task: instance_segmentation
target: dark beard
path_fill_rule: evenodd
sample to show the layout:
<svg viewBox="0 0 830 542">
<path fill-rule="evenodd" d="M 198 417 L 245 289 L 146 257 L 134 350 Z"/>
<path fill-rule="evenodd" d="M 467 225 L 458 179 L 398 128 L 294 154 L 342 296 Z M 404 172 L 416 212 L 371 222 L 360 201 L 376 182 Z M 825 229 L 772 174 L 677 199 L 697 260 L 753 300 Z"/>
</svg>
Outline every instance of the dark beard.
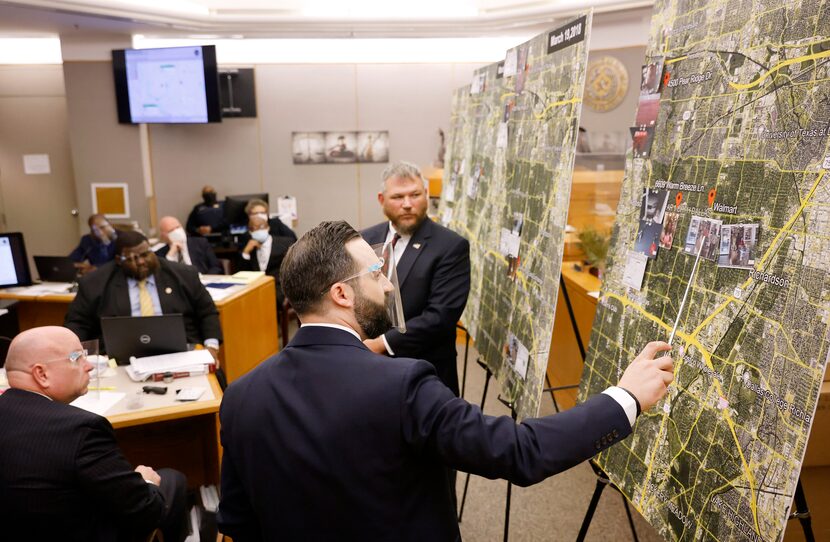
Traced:
<svg viewBox="0 0 830 542">
<path fill-rule="evenodd" d="M 392 323 L 387 310 L 384 304 L 377 304 L 365 298 L 360 291 L 358 291 L 354 309 L 357 322 L 360 327 L 367 338 L 372 339 L 382 335 L 392 327 Z"/>
</svg>

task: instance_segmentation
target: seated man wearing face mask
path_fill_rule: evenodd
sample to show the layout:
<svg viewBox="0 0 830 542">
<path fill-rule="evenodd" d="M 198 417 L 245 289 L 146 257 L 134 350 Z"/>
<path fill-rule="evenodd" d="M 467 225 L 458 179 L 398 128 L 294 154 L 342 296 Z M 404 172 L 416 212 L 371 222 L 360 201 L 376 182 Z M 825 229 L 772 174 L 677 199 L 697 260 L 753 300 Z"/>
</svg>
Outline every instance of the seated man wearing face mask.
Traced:
<svg viewBox="0 0 830 542">
<path fill-rule="evenodd" d="M 79 244 L 68 256 L 75 262 L 80 274 L 84 274 L 112 260 L 115 252 L 114 241 L 116 237 L 116 231 L 102 214 L 92 214 L 87 221 L 91 232 L 82 236 Z"/>
<path fill-rule="evenodd" d="M 294 231 L 283 223 L 279 217 L 269 217 L 269 205 L 266 201 L 259 199 L 250 199 L 245 208 L 245 211 L 249 219 L 255 216 L 259 216 L 267 221 L 270 234 L 274 236 L 279 236 L 288 237 L 296 241 L 297 237 Z"/>
<path fill-rule="evenodd" d="M 166 245 L 156 250 L 156 254 L 161 258 L 193 266 L 202 274 L 219 274 L 223 273 L 222 267 L 218 261 L 211 246 L 204 238 L 195 236 L 188 236 L 178 220 L 171 216 L 165 216 L 159 222 L 159 233 L 161 240 Z"/>
<path fill-rule="evenodd" d="M 216 189 L 209 185 L 205 185 L 202 190 L 202 194 L 203 202 L 194 206 L 188 217 L 186 228 L 188 234 L 193 235 L 207 235 L 213 233 L 221 233 L 225 227 L 224 218 L 224 202 L 218 202 Z"/>
<path fill-rule="evenodd" d="M 276 284 L 278 306 L 282 305 L 284 298 L 279 280 L 279 273 L 282 261 L 290 246 L 297 240 L 291 237 L 276 235 L 269 233 L 269 222 L 260 215 L 254 214 L 249 218 L 248 233 L 250 237 L 241 253 L 241 257 L 238 263 L 239 270 L 254 271 L 262 271 L 275 278 Z"/>
</svg>

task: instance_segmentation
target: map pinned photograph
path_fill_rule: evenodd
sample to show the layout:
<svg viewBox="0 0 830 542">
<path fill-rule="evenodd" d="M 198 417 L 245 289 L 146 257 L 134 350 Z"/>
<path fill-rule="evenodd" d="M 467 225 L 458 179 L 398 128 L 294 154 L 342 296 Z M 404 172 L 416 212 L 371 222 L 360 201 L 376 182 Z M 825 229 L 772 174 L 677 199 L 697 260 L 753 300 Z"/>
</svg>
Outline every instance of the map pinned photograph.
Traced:
<svg viewBox="0 0 830 542">
<path fill-rule="evenodd" d="M 518 95 L 523 91 L 527 74 L 527 70 L 528 44 L 524 44 L 518 47 L 518 54 L 515 85 L 515 91 Z"/>
<path fill-rule="evenodd" d="M 697 255 L 702 243 L 703 247 L 700 257 L 713 261 L 718 261 L 720 246 L 720 233 L 722 221 L 713 219 L 709 219 L 697 216 L 692 216 L 688 233 L 686 239 L 684 250 L 686 254 Z"/>
<path fill-rule="evenodd" d="M 753 269 L 755 262 L 755 249 L 759 224 L 733 224 L 721 226 L 721 233 L 720 252 L 718 260 L 718 267 Z"/>
<path fill-rule="evenodd" d="M 508 263 L 507 276 L 515 280 L 520 262 L 520 257 L 519 253 L 521 234 L 523 228 L 524 218 L 523 213 L 515 212 L 514 211 L 510 229 L 502 228 L 500 242 L 500 253 L 506 258 Z"/>
<path fill-rule="evenodd" d="M 389 135 L 388 131 L 360 131 L 357 135 L 358 162 L 365 163 L 384 163 L 389 161 Z"/>
<path fill-rule="evenodd" d="M 641 127 L 654 126 L 658 117 L 660 101 L 660 95 L 656 94 L 640 95 L 635 123 L 636 126 Z"/>
<path fill-rule="evenodd" d="M 660 90 L 661 83 L 663 75 L 664 57 L 657 57 L 654 62 L 642 66 L 642 73 L 640 89 L 640 95 L 648 95 L 657 94 Z"/>
<path fill-rule="evenodd" d="M 445 202 L 451 203 L 455 202 L 455 194 L 457 186 L 458 179 L 458 175 L 456 172 L 452 172 L 450 176 L 449 182 L 445 185 L 443 190 L 442 197 Z"/>
<path fill-rule="evenodd" d="M 634 158 L 649 158 L 654 136 L 654 127 L 648 127 L 642 128 L 638 127 L 630 127 L 633 143 L 633 154 Z"/>
<path fill-rule="evenodd" d="M 635 242 L 635 251 L 644 254 L 650 259 L 656 258 L 658 251 L 660 238 L 663 228 L 662 224 L 668 199 L 669 192 L 667 190 L 645 189 L 643 195 L 638 233 Z"/>
<path fill-rule="evenodd" d="M 676 232 L 680 214 L 673 212 L 665 213 L 663 221 L 663 228 L 661 233 L 659 246 L 662 248 L 671 249 L 672 248 L 674 236 Z"/>
<path fill-rule="evenodd" d="M 356 132 L 325 132 L 326 163 L 352 163 L 356 161 Z"/>
<path fill-rule="evenodd" d="M 484 170 L 482 166 L 477 165 L 472 168 L 470 184 L 468 186 L 467 192 L 467 196 L 472 199 L 475 199 L 477 194 L 479 182 L 482 180 Z"/>
<path fill-rule="evenodd" d="M 662 224 L 668 200 L 669 190 L 653 189 L 645 189 L 643 195 L 641 220 Z"/>
<path fill-rule="evenodd" d="M 508 363 L 520 376 L 523 380 L 526 378 L 529 358 L 529 351 L 518 339 L 513 333 L 509 333 L 508 341 L 505 347 L 505 353 Z"/>
<path fill-rule="evenodd" d="M 325 163 L 326 159 L 325 146 L 325 132 L 292 132 L 292 156 L 294 164 L 308 164 Z"/>
</svg>

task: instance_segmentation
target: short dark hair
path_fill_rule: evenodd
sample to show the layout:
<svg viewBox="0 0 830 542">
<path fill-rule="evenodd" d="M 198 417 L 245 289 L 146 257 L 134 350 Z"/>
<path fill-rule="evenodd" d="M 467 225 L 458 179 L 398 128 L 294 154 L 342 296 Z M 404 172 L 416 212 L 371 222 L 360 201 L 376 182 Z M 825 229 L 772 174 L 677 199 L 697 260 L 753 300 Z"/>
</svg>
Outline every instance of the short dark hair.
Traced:
<svg viewBox="0 0 830 542">
<path fill-rule="evenodd" d="M 120 255 L 125 248 L 131 248 L 137 246 L 143 242 L 147 242 L 147 238 L 141 233 L 137 231 L 119 231 L 115 241 L 115 254 Z"/>
<path fill-rule="evenodd" d="M 359 233 L 346 221 L 327 221 L 320 224 L 306 233 L 290 247 L 281 265 L 280 272 L 280 281 L 283 291 L 298 315 L 306 314 L 315 310 L 323 297 L 324 289 L 354 273 L 358 266 L 345 247 L 347 242 L 360 237 Z"/>
</svg>

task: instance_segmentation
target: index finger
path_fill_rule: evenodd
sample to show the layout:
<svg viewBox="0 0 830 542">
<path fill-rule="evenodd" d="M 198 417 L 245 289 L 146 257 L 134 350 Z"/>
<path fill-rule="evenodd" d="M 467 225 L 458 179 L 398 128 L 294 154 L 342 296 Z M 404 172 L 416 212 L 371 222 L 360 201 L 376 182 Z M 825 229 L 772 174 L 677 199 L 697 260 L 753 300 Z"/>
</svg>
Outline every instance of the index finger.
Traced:
<svg viewBox="0 0 830 542">
<path fill-rule="evenodd" d="M 653 359 L 656 354 L 660 352 L 671 350 L 672 346 L 664 341 L 652 341 L 647 344 L 643 349 L 639 355 L 647 359 Z"/>
</svg>

